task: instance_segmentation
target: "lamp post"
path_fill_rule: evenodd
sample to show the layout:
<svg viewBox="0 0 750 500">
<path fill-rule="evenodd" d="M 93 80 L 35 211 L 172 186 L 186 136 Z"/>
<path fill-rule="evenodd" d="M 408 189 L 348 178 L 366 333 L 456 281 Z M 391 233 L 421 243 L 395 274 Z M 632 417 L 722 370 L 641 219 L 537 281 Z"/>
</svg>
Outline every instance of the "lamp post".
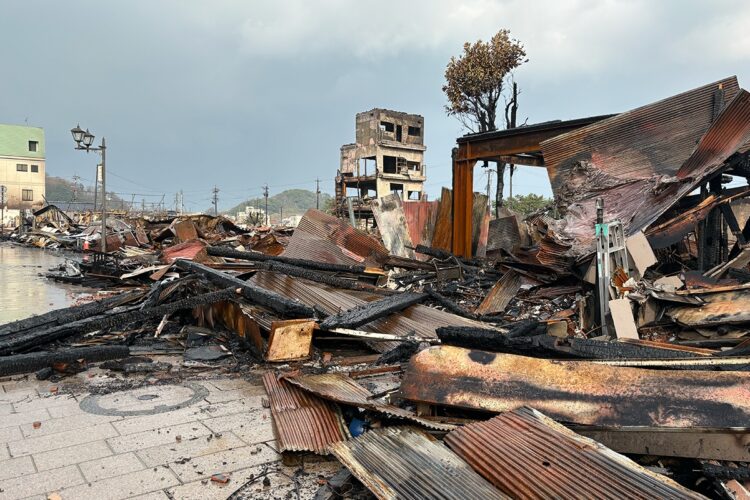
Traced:
<svg viewBox="0 0 750 500">
<path fill-rule="evenodd" d="M 76 143 L 75 150 L 83 150 L 89 152 L 93 151 L 101 153 L 102 163 L 101 161 L 102 194 L 102 223 L 101 234 L 102 240 L 101 249 L 102 253 L 106 254 L 106 145 L 104 136 L 99 147 L 92 147 L 95 136 L 88 131 L 80 128 L 78 124 L 71 132 Z"/>
</svg>

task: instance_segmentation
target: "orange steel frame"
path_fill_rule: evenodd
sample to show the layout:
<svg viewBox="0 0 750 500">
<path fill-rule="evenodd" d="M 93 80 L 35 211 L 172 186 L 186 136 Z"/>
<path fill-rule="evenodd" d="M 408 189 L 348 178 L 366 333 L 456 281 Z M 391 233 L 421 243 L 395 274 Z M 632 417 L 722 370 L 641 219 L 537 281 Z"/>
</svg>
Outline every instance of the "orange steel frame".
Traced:
<svg viewBox="0 0 750 500">
<path fill-rule="evenodd" d="M 472 245 L 473 171 L 477 162 L 485 160 L 541 167 L 544 166 L 540 144 L 545 140 L 574 130 L 606 118 L 613 115 L 605 115 L 574 120 L 552 122 L 496 132 L 464 136 L 457 139 L 458 147 L 453 149 L 452 156 L 453 219 L 452 232 L 452 251 L 456 256 L 471 257 Z"/>
</svg>

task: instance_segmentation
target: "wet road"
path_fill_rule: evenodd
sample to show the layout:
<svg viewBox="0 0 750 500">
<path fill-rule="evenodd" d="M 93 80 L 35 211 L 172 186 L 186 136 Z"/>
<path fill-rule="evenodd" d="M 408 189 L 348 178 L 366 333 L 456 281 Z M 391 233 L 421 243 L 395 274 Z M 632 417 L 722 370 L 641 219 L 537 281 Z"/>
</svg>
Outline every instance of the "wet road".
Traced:
<svg viewBox="0 0 750 500">
<path fill-rule="evenodd" d="M 6 242 L 0 242 L 0 324 L 72 305 L 80 297 L 89 294 L 90 290 L 83 287 L 57 283 L 44 277 L 48 270 L 65 261 L 65 257 L 76 258 L 73 254 L 20 246 Z"/>
</svg>

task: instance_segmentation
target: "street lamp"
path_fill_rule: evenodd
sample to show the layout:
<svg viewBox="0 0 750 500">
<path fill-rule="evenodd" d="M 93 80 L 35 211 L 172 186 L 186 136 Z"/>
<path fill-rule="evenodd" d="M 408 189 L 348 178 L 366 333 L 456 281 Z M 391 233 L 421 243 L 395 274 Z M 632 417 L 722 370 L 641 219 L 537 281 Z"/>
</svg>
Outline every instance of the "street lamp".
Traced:
<svg viewBox="0 0 750 500">
<path fill-rule="evenodd" d="M 95 136 L 90 133 L 88 129 L 84 131 L 78 124 L 75 128 L 71 129 L 71 133 L 76 144 L 75 150 L 83 150 L 87 152 L 100 152 L 102 160 L 101 167 L 102 190 L 104 195 L 102 198 L 102 226 L 101 231 L 102 242 L 101 249 L 102 253 L 106 254 L 106 165 L 106 145 L 104 136 L 99 147 L 92 147 Z M 98 171 L 97 173 L 97 181 L 98 179 Z"/>
</svg>

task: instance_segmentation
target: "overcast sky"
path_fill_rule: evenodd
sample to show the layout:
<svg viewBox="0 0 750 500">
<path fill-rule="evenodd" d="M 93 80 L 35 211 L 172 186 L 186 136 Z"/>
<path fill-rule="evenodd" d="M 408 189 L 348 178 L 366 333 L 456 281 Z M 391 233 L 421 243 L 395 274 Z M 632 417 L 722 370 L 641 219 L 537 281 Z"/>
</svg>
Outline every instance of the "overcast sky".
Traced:
<svg viewBox="0 0 750 500">
<path fill-rule="evenodd" d="M 361 1 L 139 0 L 106 3 L 99 0 L 0 0 L 0 122 L 41 126 L 46 130 L 48 175 L 70 178 L 76 173 L 86 181 L 93 180 L 96 157 L 73 150 L 69 129 L 79 123 L 99 136 L 106 135 L 108 147 L 108 190 L 158 202 L 164 193 L 167 205 L 182 188 L 189 209 L 207 209 L 213 185 L 218 185 L 221 209 L 261 193 L 261 186 L 267 183 L 272 194 L 288 188 L 314 189 L 316 176 L 331 194 L 341 145 L 354 141 L 354 114 L 377 106 L 425 115 L 427 190 L 432 197 L 450 183 L 450 151 L 462 130 L 458 121 L 444 115 L 443 72 L 450 55 L 459 55 L 463 42 L 489 38 L 502 27 L 525 44 L 529 60 L 515 75 L 522 90 L 519 114 L 530 123 L 623 111 L 736 73 L 742 86 L 750 86 L 750 2 L 740 0 L 682 1 L 506 0 Z M 514 180 L 514 192 L 550 194 L 545 170 L 525 168 Z M 487 182 L 481 168 L 475 170 L 477 188 Z"/>
</svg>

